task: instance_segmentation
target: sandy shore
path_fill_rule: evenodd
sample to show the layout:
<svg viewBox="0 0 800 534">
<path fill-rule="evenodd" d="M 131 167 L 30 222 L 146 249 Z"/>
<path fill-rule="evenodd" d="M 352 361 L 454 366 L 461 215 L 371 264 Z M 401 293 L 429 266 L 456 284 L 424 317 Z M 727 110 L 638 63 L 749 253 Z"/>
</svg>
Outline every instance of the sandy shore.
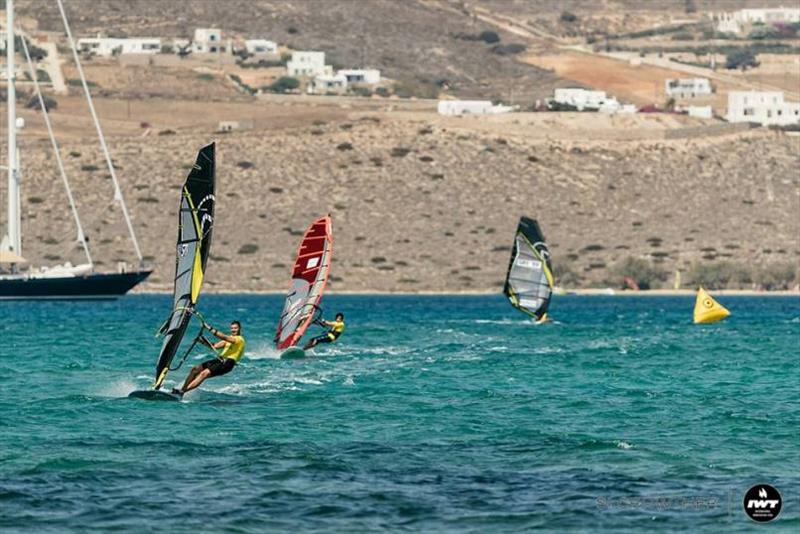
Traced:
<svg viewBox="0 0 800 534">
<path fill-rule="evenodd" d="M 584 289 L 567 289 L 557 292 L 556 296 L 574 295 L 589 296 L 662 296 L 666 297 L 679 296 L 694 296 L 697 291 L 689 289 L 682 289 L 678 290 L 666 289 L 636 291 L 626 290 L 616 290 L 609 288 L 586 288 Z M 446 295 L 451 296 L 484 296 L 496 295 L 500 293 L 493 291 L 462 291 L 458 292 L 448 291 L 387 292 L 375 291 L 329 291 L 327 295 L 364 295 L 411 296 L 415 295 L 426 296 Z M 800 291 L 795 290 L 764 291 L 733 289 L 716 290 L 712 293 L 716 296 L 791 296 L 800 297 Z M 229 290 L 203 291 L 207 295 L 274 295 L 283 296 L 285 292 L 273 291 Z M 172 291 L 158 291 L 146 290 L 144 291 L 133 291 L 132 294 L 147 295 L 170 295 Z"/>
</svg>

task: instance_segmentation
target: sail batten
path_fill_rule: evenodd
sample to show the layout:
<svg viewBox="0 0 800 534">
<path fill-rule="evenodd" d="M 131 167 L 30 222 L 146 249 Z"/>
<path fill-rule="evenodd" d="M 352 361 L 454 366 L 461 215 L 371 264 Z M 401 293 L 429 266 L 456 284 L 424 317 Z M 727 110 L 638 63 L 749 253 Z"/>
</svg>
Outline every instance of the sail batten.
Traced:
<svg viewBox="0 0 800 534">
<path fill-rule="evenodd" d="M 331 264 L 333 250 L 332 227 L 330 215 L 315 220 L 305 233 L 299 247 L 293 267 L 289 289 L 279 321 L 275 338 L 277 349 L 283 350 L 297 344 L 313 320 L 318 309 L 326 286 Z"/>
<path fill-rule="evenodd" d="M 213 143 L 200 150 L 195 163 L 181 190 L 181 198 L 178 216 L 178 233 L 176 251 L 176 263 L 172 312 L 164 329 L 164 338 L 156 369 L 155 389 L 159 389 L 179 348 L 199 297 L 210 249 L 214 218 L 215 196 L 215 145 Z"/>
<path fill-rule="evenodd" d="M 527 314 L 540 319 L 546 315 L 554 286 L 554 280 L 550 259 L 550 254 L 543 235 L 536 220 L 525 217 L 521 217 L 515 237 L 503 292 L 514 307 Z"/>
</svg>

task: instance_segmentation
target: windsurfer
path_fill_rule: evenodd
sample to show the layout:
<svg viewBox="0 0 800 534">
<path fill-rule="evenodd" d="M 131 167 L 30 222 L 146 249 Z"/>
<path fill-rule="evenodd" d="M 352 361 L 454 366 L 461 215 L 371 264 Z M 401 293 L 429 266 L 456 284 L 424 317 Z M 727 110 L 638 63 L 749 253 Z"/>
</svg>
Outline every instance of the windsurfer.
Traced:
<svg viewBox="0 0 800 534">
<path fill-rule="evenodd" d="M 321 319 L 314 322 L 323 327 L 328 327 L 330 328 L 327 333 L 316 337 L 309 340 L 303 348 L 304 351 L 314 347 L 320 343 L 331 343 L 337 340 L 345 330 L 344 315 L 341 313 L 337 313 L 334 321 L 328 321 Z"/>
<path fill-rule="evenodd" d="M 221 340 L 213 344 L 204 337 L 199 338 L 201 342 L 216 351 L 222 349 L 218 356 L 192 368 L 181 389 L 173 389 L 173 393 L 181 395 L 198 387 L 208 378 L 226 374 L 234 368 L 243 355 L 245 347 L 245 340 L 242 334 L 241 322 L 237 321 L 231 321 L 231 334 L 226 334 L 204 323 L 204 328 Z"/>
</svg>

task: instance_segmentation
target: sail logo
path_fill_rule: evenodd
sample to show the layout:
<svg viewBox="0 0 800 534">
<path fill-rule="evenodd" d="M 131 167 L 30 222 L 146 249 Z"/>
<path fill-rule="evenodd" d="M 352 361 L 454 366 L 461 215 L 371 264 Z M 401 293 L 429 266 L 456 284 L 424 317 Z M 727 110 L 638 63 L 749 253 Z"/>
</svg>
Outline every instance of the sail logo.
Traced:
<svg viewBox="0 0 800 534">
<path fill-rule="evenodd" d="M 179 244 L 177 248 L 177 252 L 179 257 L 182 258 L 186 255 L 186 253 L 188 250 L 188 244 Z"/>
<path fill-rule="evenodd" d="M 745 513 L 753 520 L 759 522 L 768 522 L 773 520 L 779 515 L 782 505 L 782 499 L 780 494 L 777 489 L 770 485 L 766 484 L 760 484 L 750 488 L 746 493 L 743 502 Z"/>
</svg>

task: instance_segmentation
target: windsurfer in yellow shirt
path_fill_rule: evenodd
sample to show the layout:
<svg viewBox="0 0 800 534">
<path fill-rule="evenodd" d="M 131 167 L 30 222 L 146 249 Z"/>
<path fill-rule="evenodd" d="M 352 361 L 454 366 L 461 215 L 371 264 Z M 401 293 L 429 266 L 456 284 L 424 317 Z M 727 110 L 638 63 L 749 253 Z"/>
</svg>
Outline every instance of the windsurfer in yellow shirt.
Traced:
<svg viewBox="0 0 800 534">
<path fill-rule="evenodd" d="M 181 395 L 198 387 L 208 378 L 225 375 L 234 368 L 243 355 L 245 347 L 245 341 L 242 335 L 241 323 L 237 321 L 231 321 L 231 334 L 226 334 L 204 323 L 205 329 L 221 340 L 213 344 L 203 337 L 199 338 L 201 342 L 216 351 L 222 349 L 218 356 L 192 368 L 180 390 L 176 388 L 171 392 Z"/>
<path fill-rule="evenodd" d="M 337 313 L 334 321 L 327 321 L 323 319 L 316 321 L 315 322 L 321 326 L 330 328 L 328 332 L 324 334 L 311 339 L 303 348 L 303 350 L 307 350 L 315 346 L 320 343 L 331 343 L 338 339 L 345 329 L 344 316 L 342 313 Z"/>
</svg>

